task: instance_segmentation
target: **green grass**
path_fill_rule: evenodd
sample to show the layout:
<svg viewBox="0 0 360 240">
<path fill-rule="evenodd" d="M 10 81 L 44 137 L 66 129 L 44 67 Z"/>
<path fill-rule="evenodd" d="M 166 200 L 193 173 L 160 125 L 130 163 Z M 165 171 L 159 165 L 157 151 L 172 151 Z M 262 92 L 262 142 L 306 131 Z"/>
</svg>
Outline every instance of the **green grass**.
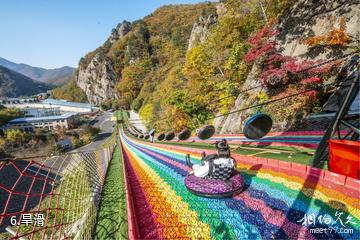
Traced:
<svg viewBox="0 0 360 240">
<path fill-rule="evenodd" d="M 314 149 L 308 149 L 292 147 L 286 147 L 278 146 L 280 147 L 272 146 L 260 147 L 250 146 L 252 147 L 246 146 L 242 146 L 233 152 L 244 155 L 250 155 L 260 157 L 280 160 L 284 161 L 293 162 L 309 165 L 311 159 L 314 152 Z"/>
<path fill-rule="evenodd" d="M 244 155 L 248 155 L 260 157 L 280 160 L 284 161 L 293 162 L 309 165 L 311 159 L 315 149 L 303 148 L 292 147 L 278 146 L 254 146 L 234 144 L 230 142 L 230 146 L 238 149 L 232 150 L 233 153 Z M 215 150 L 215 146 L 213 144 L 197 142 L 165 142 L 165 141 L 160 144 L 181 146 L 185 147 L 207 149 L 211 149 Z M 147 141 L 146 139 L 142 141 Z"/>
<path fill-rule="evenodd" d="M 127 212 L 125 192 L 124 185 L 124 179 L 122 166 L 123 162 L 122 162 L 120 150 L 118 145 L 115 149 L 112 160 L 110 163 L 104 185 L 101 198 L 97 221 L 94 232 L 94 239 L 127 239 Z"/>
<path fill-rule="evenodd" d="M 120 111 L 116 111 L 114 114 L 118 121 L 119 120 L 125 122 L 129 121 L 128 120 L 128 115 L 126 111 L 124 111 L 118 110 Z"/>
</svg>

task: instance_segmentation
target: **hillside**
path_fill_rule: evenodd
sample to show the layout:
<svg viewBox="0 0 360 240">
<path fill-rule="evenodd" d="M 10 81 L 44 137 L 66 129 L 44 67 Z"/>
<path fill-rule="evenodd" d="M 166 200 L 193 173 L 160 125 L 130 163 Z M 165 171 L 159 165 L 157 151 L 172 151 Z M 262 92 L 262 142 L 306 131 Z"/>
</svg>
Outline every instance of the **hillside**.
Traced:
<svg viewBox="0 0 360 240">
<path fill-rule="evenodd" d="M 59 86 L 69 82 L 75 70 L 74 68 L 66 66 L 64 67 L 52 69 L 47 69 L 36 67 L 21 63 L 22 64 L 15 63 L 0 57 L 0 65 L 14 71 L 24 75 L 34 80 L 50 84 Z"/>
<path fill-rule="evenodd" d="M 111 35 L 105 43 L 94 51 L 89 53 L 79 61 L 79 70 L 77 76 L 77 85 L 84 90 L 90 102 L 95 104 L 108 103 L 129 108 L 140 92 L 144 85 L 151 88 L 166 79 L 168 73 L 180 71 L 179 67 L 185 60 L 186 51 L 190 34 L 194 23 L 201 15 L 214 10 L 214 4 L 206 4 L 188 5 L 171 5 L 162 7 L 143 19 L 131 23 L 126 21 L 120 23 L 117 27 L 113 29 Z M 137 101 L 142 101 L 141 97 Z"/>
<path fill-rule="evenodd" d="M 29 96 L 49 90 L 50 88 L 49 86 L 43 83 L 33 80 L 28 77 L 4 67 L 0 66 L 0 98 L 9 97 Z"/>
<path fill-rule="evenodd" d="M 87 97 L 84 91 L 81 90 L 76 84 L 75 79 L 71 79 L 71 80 L 62 86 L 55 88 L 52 91 L 52 97 L 56 99 L 63 99 L 68 101 L 79 102 L 88 102 L 87 99 Z"/>
<path fill-rule="evenodd" d="M 294 121 L 321 110 L 334 89 L 328 88 L 316 91 L 285 101 L 233 115 L 211 119 L 224 113 L 267 101 L 334 81 L 336 75 L 345 61 L 339 61 L 316 70 L 298 74 L 297 71 L 335 57 L 351 52 L 359 39 L 359 31 L 357 25 L 359 13 L 359 3 L 355 1 L 336 0 L 327 5 L 327 1 L 293 0 L 248 1 L 228 0 L 217 3 L 203 3 L 192 5 L 170 5 L 159 8 L 152 14 L 132 23 L 125 21 L 114 28 L 108 40 L 101 46 L 81 59 L 76 76 L 76 83 L 86 94 L 89 101 L 95 104 L 107 104 L 115 108 L 132 109 L 139 112 L 141 117 L 146 120 L 149 127 L 165 131 L 171 129 L 179 130 L 185 127 L 194 129 L 205 123 L 214 123 L 219 133 L 239 132 L 245 119 L 255 112 L 262 111 L 269 114 L 279 126 L 278 131 L 291 127 Z M 241 93 L 246 89 L 260 84 L 262 86 L 251 92 Z"/>
</svg>

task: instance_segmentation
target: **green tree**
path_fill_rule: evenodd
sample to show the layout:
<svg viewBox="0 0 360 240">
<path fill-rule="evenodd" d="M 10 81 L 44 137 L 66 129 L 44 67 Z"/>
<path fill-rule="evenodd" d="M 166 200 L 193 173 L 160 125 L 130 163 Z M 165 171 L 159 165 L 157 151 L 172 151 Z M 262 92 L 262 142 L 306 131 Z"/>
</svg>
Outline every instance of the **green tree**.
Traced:
<svg viewBox="0 0 360 240">
<path fill-rule="evenodd" d="M 111 107 L 111 103 L 109 102 L 102 102 L 100 105 L 101 110 L 105 111 L 110 109 Z"/>
<path fill-rule="evenodd" d="M 124 106 L 123 107 L 127 109 L 130 109 L 131 104 L 137 97 L 142 87 L 143 81 L 146 75 L 150 70 L 151 63 L 150 59 L 144 59 L 144 60 L 137 62 L 125 67 L 122 72 L 122 80 L 118 83 L 117 87 L 120 97 L 123 101 Z"/>
<path fill-rule="evenodd" d="M 6 148 L 6 140 L 5 139 L 0 137 L 0 153 L 4 153 Z"/>
<path fill-rule="evenodd" d="M 79 102 L 88 102 L 87 97 L 84 91 L 76 85 L 75 75 L 72 80 L 63 86 L 56 88 L 52 90 L 52 94 L 53 98 L 58 99 L 63 99 L 68 101 Z"/>
<path fill-rule="evenodd" d="M 25 133 L 18 129 L 10 129 L 6 131 L 6 140 L 11 144 L 14 146 L 18 145 L 22 145 L 26 140 L 27 138 L 26 133 Z"/>
<path fill-rule="evenodd" d="M 89 134 L 92 138 L 97 137 L 101 131 L 100 128 L 96 127 L 88 126 L 84 129 L 84 132 Z"/>
<path fill-rule="evenodd" d="M 6 108 L 2 107 L 1 109 L 0 107 L 0 126 L 5 124 L 11 120 L 16 118 L 24 116 L 24 115 L 19 109 L 15 108 Z"/>
<path fill-rule="evenodd" d="M 138 112 L 140 109 L 142 105 L 142 102 L 144 101 L 137 99 L 136 99 L 132 102 L 131 107 L 131 109 L 135 111 L 136 112 Z"/>
</svg>

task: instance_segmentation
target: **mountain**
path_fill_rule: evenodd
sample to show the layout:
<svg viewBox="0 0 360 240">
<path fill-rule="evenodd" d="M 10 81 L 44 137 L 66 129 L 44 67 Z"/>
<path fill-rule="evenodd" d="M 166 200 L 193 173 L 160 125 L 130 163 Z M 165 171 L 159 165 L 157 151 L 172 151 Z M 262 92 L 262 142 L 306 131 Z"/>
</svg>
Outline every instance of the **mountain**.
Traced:
<svg viewBox="0 0 360 240">
<path fill-rule="evenodd" d="M 128 108 L 139 93 L 144 83 L 147 87 L 156 82 L 162 82 L 167 76 L 168 72 L 174 72 L 176 76 L 180 69 L 175 69 L 184 62 L 189 39 L 194 23 L 202 14 L 207 15 L 212 14 L 215 10 L 213 3 L 202 3 L 193 5 L 189 4 L 173 5 L 169 5 L 161 7 L 151 14 L 139 20 L 132 22 L 124 21 L 118 24 L 111 32 L 111 34 L 104 44 L 80 59 L 78 70 L 76 78 L 77 84 L 86 94 L 89 101 L 94 104 L 110 104 L 121 105 Z M 143 91 L 142 96 L 148 93 Z M 139 97 L 140 101 L 144 97 Z M 154 93 L 150 92 L 149 96 Z"/>
<path fill-rule="evenodd" d="M 34 80 L 26 76 L 4 67 L 0 65 L 0 98 L 9 97 L 29 96 L 49 90 L 51 88 L 47 84 Z"/>
<path fill-rule="evenodd" d="M 69 82 L 75 70 L 73 67 L 66 66 L 59 68 L 51 69 L 47 69 L 36 67 L 21 63 L 20 64 L 16 63 L 10 61 L 0 57 L 0 66 L 2 66 L 22 74 L 32 79 L 46 83 L 59 86 Z"/>
<path fill-rule="evenodd" d="M 316 1 L 310 0 L 254 0 L 250 1 L 238 0 L 226 0 L 217 2 L 163 6 L 143 18 L 133 22 L 124 21 L 115 27 L 104 44 L 81 58 L 75 77 L 76 85 L 83 90 L 91 103 L 101 105 L 107 104 L 113 108 L 131 109 L 139 112 L 141 118 L 145 119 L 149 128 L 155 128 L 159 131 L 180 130 L 184 128 L 195 129 L 202 124 L 213 124 L 220 133 L 239 133 L 246 119 L 256 111 L 261 111 L 270 115 L 276 125 L 273 130 L 280 131 L 290 129 L 310 114 L 317 112 L 326 104 L 332 92 L 332 88 L 321 88 L 322 84 L 334 82 L 342 64 L 340 61 L 309 71 L 300 71 L 329 59 L 334 59 L 350 52 L 358 46 L 359 29 L 357 24 L 358 20 L 359 1 L 353 0 Z M 284 101 L 272 101 L 305 89 L 317 89 Z M 236 111 L 268 101 L 274 103 L 243 111 Z"/>
</svg>

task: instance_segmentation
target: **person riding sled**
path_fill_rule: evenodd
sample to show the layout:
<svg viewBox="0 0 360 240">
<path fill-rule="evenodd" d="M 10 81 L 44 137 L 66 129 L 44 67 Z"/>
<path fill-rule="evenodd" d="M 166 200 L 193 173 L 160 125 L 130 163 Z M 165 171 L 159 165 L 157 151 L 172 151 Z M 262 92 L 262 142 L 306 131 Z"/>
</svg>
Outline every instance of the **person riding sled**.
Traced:
<svg viewBox="0 0 360 240">
<path fill-rule="evenodd" d="M 186 161 L 187 165 L 193 169 L 192 173 L 197 177 L 208 179 L 212 179 L 225 180 L 229 179 L 232 175 L 236 167 L 236 161 L 231 157 L 230 148 L 225 139 L 220 140 L 215 143 L 218 154 L 211 154 L 206 156 L 204 152 L 203 154 L 201 164 L 192 164 L 190 161 L 190 155 L 186 155 Z"/>
</svg>

